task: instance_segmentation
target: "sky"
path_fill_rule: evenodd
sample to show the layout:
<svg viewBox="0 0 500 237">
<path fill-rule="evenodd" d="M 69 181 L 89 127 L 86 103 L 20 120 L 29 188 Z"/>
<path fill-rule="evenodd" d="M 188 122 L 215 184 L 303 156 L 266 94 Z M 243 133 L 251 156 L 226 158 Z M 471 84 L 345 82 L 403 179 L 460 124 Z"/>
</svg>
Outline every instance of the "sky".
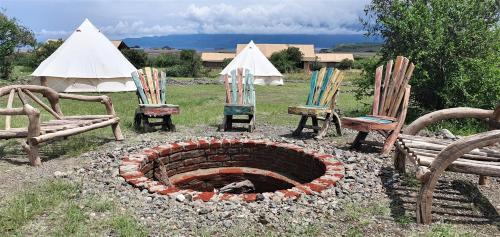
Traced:
<svg viewBox="0 0 500 237">
<path fill-rule="evenodd" d="M 0 0 L 0 7 L 8 17 L 14 17 L 22 24 L 33 30 L 40 41 L 51 38 L 66 38 L 87 18 L 110 38 L 119 39 L 130 37 L 155 36 L 161 36 L 173 34 L 189 34 L 204 33 L 208 34 L 227 33 L 256 34 L 363 34 L 358 18 L 364 15 L 363 8 L 370 0 L 250 0 L 237 1 L 233 0 L 181 0 L 175 1 L 167 0 L 54 0 Z"/>
</svg>

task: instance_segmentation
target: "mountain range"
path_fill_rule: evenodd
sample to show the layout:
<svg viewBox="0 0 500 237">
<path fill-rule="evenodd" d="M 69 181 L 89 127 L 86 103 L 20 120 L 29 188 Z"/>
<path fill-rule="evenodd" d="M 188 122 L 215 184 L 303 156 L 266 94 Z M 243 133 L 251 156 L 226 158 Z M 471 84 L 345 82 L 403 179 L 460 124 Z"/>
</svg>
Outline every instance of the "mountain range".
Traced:
<svg viewBox="0 0 500 237">
<path fill-rule="evenodd" d="M 376 43 L 382 40 L 375 38 L 368 38 L 363 35 L 358 34 L 348 35 L 331 35 L 289 34 L 185 34 L 181 35 L 155 36 L 149 37 L 131 38 L 127 38 L 123 40 L 129 47 L 154 48 L 193 49 L 199 51 L 235 51 L 236 44 L 247 43 L 252 40 L 256 43 L 285 44 L 313 44 L 317 50 L 322 49 L 328 49 L 334 47 L 339 44 L 358 43 Z"/>
</svg>

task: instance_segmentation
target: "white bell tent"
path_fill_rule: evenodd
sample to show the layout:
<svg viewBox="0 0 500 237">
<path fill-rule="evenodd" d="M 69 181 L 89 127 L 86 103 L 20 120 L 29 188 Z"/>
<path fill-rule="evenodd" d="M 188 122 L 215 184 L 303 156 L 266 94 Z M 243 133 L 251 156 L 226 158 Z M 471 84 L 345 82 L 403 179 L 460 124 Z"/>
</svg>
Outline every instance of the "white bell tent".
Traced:
<svg viewBox="0 0 500 237">
<path fill-rule="evenodd" d="M 55 52 L 42 62 L 32 74 L 37 82 L 50 87 L 59 92 L 104 92 L 135 91 L 136 87 L 131 77 L 131 73 L 136 69 L 110 41 L 86 18 L 83 23 L 72 34 Z"/>
<path fill-rule="evenodd" d="M 222 79 L 223 75 L 228 74 L 230 75 L 232 70 L 239 68 L 244 68 L 249 69 L 254 76 L 254 84 L 259 85 L 283 85 L 282 75 L 257 47 L 252 40 L 222 71 L 220 74 Z"/>
</svg>

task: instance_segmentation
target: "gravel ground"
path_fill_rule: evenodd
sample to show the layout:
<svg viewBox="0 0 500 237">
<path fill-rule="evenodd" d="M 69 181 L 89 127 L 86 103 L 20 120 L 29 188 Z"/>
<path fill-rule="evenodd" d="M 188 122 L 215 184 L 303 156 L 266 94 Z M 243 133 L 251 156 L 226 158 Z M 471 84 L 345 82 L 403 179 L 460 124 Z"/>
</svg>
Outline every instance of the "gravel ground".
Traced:
<svg viewBox="0 0 500 237">
<path fill-rule="evenodd" d="M 115 200 L 120 207 L 128 210 L 135 215 L 138 220 L 149 229 L 152 236 L 191 236 L 198 235 L 231 236 L 275 234 L 336 236 L 353 234 L 357 231 L 364 235 L 404 236 L 429 230 L 438 224 L 427 226 L 416 226 L 414 218 L 415 201 L 419 185 L 411 175 L 402 177 L 395 173 L 392 167 L 391 157 L 378 155 L 378 148 L 364 147 L 358 151 L 352 151 L 347 148 L 346 141 L 351 141 L 355 135 L 354 131 L 344 130 L 345 135 L 341 137 L 329 136 L 321 140 L 314 140 L 311 133 L 297 139 L 290 136 L 292 127 L 269 126 L 262 124 L 258 124 L 256 131 L 251 134 L 244 132 L 234 132 L 222 133 L 211 127 L 179 128 L 180 132 L 170 133 L 128 134 L 126 141 L 106 143 L 98 150 L 85 153 L 78 157 L 58 158 L 45 161 L 40 168 L 29 167 L 21 152 L 0 159 L 0 199 L 18 190 L 26 184 L 39 182 L 54 177 L 68 179 L 82 183 L 82 196 L 99 196 Z M 190 201 L 191 197 L 181 202 L 175 199 L 134 189 L 118 175 L 118 168 L 122 155 L 153 146 L 171 142 L 210 137 L 229 137 L 260 139 L 264 138 L 311 148 L 323 153 L 334 154 L 345 164 L 346 176 L 336 187 L 326 190 L 320 195 L 306 195 L 294 201 L 266 200 L 252 203 L 238 202 L 213 202 Z M 498 179 L 492 179 L 491 185 L 487 187 L 477 186 L 477 176 L 450 173 L 446 173 L 439 183 L 434 199 L 433 218 L 435 223 L 449 223 L 458 231 L 472 231 L 475 236 L 500 236 L 500 228 L 498 212 L 500 208 L 500 183 Z M 367 139 L 380 140 L 379 136 Z M 410 172 L 413 167 L 406 167 Z"/>
</svg>

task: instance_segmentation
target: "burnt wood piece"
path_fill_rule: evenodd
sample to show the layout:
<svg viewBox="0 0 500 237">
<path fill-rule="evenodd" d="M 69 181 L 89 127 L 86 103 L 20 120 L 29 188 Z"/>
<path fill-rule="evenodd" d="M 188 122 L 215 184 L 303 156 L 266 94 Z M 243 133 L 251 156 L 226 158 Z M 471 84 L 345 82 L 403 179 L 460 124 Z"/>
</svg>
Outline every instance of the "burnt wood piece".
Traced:
<svg viewBox="0 0 500 237">
<path fill-rule="evenodd" d="M 157 126 L 160 126 L 162 131 L 175 131 L 175 126 L 172 122 L 171 115 L 176 115 L 180 113 L 180 109 L 178 105 L 166 104 L 166 86 L 167 86 L 165 73 L 159 71 L 155 68 L 146 67 L 135 72 L 132 72 L 132 78 L 136 86 L 139 105 L 135 112 L 134 121 L 134 127 L 137 131 L 146 132 L 155 131 Z M 152 118 L 160 120 L 156 122 L 151 122 Z"/>
<path fill-rule="evenodd" d="M 0 88 L 0 96 L 9 95 L 7 109 L 0 109 L 0 115 L 7 115 L 5 130 L 0 130 L 0 139 L 25 138 L 26 142 L 22 145 L 28 156 L 31 165 L 36 166 L 41 165 L 41 160 L 39 154 L 39 144 L 60 138 L 63 138 L 106 126 L 111 126 L 116 140 L 122 140 L 124 139 L 119 126 L 119 119 L 116 115 L 110 98 L 106 96 L 88 96 L 60 93 L 48 87 L 33 85 L 12 85 Z M 108 115 L 90 115 L 64 116 L 60 108 L 59 99 L 68 99 L 91 102 L 98 102 L 104 104 Z M 28 120 L 28 126 L 21 128 L 12 128 L 10 124 L 10 116 L 27 116 Z M 40 122 L 40 111 L 29 104 L 30 100 L 38 104 L 54 118 L 44 122 Z M 12 108 L 12 104 L 16 92 L 23 105 L 23 108 Z M 48 100 L 50 106 L 46 104 L 34 94 L 39 93 Z"/>
<path fill-rule="evenodd" d="M 323 68 L 320 70 L 312 73 L 307 101 L 305 105 L 293 106 L 288 106 L 288 113 L 302 116 L 300 118 L 298 126 L 292 134 L 294 136 L 299 136 L 304 128 L 312 129 L 316 134 L 316 138 L 322 138 L 327 132 L 331 124 L 334 123 L 338 135 L 342 135 L 340 120 L 338 115 L 334 110 L 339 92 L 340 83 L 342 82 L 343 76 L 340 70 L 331 68 Z M 311 119 L 313 125 L 306 125 L 309 118 Z M 322 125 L 320 127 L 318 121 L 322 121 Z"/>
<path fill-rule="evenodd" d="M 381 151 L 384 154 L 388 154 L 391 150 L 400 132 L 405 120 L 410 96 L 411 87 L 409 83 L 415 67 L 406 57 L 398 56 L 394 65 L 392 60 L 388 61 L 384 72 L 384 66 L 379 66 L 376 70 L 375 74 L 374 95 L 372 110 L 370 115 L 359 117 L 345 117 L 341 119 L 342 126 L 348 128 L 359 131 L 359 135 L 352 144 L 351 148 L 359 148 L 367 136 L 363 133 L 377 132 L 383 135 L 386 139 Z"/>
<path fill-rule="evenodd" d="M 226 94 L 226 103 L 224 106 L 224 116 L 223 121 L 220 127 L 225 131 L 233 130 L 233 123 L 247 124 L 248 130 L 249 132 L 253 132 L 255 128 L 255 97 L 254 80 L 253 76 L 248 69 L 238 68 L 237 70 L 233 70 L 230 75 L 224 75 L 224 83 Z M 241 116 L 245 118 L 238 118 L 235 116 Z"/>
<path fill-rule="evenodd" d="M 432 223 L 431 214 L 433 193 L 439 178 L 446 171 L 479 175 L 479 184 L 483 185 L 487 184 L 488 176 L 500 177 L 500 127 L 491 125 L 496 123 L 500 122 L 500 103 L 495 110 L 487 110 L 471 108 L 455 108 L 436 111 L 423 116 L 411 123 L 399 137 L 396 143 L 396 152 L 394 156 L 394 163 L 395 167 L 400 173 L 404 173 L 406 160 L 409 160 L 416 168 L 416 177 L 422 184 L 417 200 L 416 217 L 418 223 L 425 224 Z M 439 122 L 448 119 L 456 119 L 459 118 L 474 118 L 483 120 L 490 124 L 492 130 L 462 138 L 454 141 L 449 140 L 425 137 L 418 136 L 418 132 L 430 124 Z"/>
</svg>

